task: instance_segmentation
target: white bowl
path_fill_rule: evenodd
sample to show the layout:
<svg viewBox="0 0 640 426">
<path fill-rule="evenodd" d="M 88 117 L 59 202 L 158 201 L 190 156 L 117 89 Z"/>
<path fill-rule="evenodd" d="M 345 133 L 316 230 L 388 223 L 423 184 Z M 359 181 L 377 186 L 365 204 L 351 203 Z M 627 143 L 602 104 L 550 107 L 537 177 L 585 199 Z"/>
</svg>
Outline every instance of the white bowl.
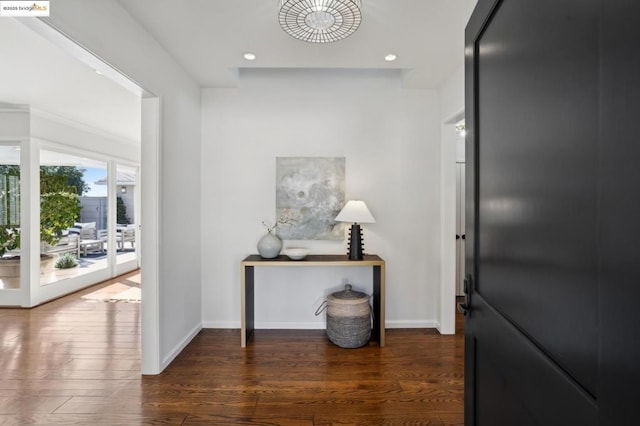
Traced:
<svg viewBox="0 0 640 426">
<path fill-rule="evenodd" d="M 302 260 L 308 253 L 309 255 L 310 250 L 305 248 L 288 248 L 283 251 L 284 254 L 292 260 Z"/>
</svg>

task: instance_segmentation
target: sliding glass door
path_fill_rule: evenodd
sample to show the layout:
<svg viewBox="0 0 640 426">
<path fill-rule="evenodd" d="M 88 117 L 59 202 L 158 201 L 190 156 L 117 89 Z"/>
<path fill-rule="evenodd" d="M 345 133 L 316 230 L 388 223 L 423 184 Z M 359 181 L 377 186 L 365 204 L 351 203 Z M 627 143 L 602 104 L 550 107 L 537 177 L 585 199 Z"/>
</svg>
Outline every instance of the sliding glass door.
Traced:
<svg viewBox="0 0 640 426">
<path fill-rule="evenodd" d="M 139 191 L 137 167 L 133 167 L 117 163 L 116 172 L 116 234 L 117 252 L 116 261 L 118 265 L 123 265 L 131 263 L 137 263 L 138 231 L 138 227 L 139 221 L 138 216 L 137 201 L 139 198 Z"/>
<path fill-rule="evenodd" d="M 40 228 L 41 250 L 40 284 L 47 285 L 108 268 L 107 252 L 108 248 L 107 231 L 109 219 L 108 198 L 108 185 L 100 183 L 108 178 L 107 163 L 103 161 L 47 149 L 40 152 Z"/>
<path fill-rule="evenodd" d="M 20 247 L 20 143 L 1 143 L 0 148 L 0 292 L 14 292 L 20 290 L 20 266 L 21 262 Z M 1 302 L 5 298 L 0 298 Z"/>
</svg>

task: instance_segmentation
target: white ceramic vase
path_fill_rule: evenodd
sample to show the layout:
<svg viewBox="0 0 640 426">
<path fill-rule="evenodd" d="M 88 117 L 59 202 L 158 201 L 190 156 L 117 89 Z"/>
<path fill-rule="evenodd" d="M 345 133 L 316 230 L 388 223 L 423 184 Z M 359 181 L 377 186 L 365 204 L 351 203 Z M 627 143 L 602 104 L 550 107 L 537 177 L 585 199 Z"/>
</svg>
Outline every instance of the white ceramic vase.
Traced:
<svg viewBox="0 0 640 426">
<path fill-rule="evenodd" d="M 267 232 L 258 242 L 257 247 L 259 255 L 263 258 L 269 259 L 276 258 L 279 254 L 282 248 L 282 242 L 280 238 L 271 232 Z"/>
</svg>

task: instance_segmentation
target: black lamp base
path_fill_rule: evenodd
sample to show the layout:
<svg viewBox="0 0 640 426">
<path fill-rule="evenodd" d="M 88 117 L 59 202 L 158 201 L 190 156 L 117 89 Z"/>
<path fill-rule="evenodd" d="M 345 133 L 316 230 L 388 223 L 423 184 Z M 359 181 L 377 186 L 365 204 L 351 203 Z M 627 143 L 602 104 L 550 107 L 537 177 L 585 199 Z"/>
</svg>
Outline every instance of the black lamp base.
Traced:
<svg viewBox="0 0 640 426">
<path fill-rule="evenodd" d="M 362 231 L 360 225 L 356 223 L 351 225 L 350 232 L 349 245 L 348 256 L 349 260 L 363 260 L 364 246 L 362 235 Z"/>
</svg>

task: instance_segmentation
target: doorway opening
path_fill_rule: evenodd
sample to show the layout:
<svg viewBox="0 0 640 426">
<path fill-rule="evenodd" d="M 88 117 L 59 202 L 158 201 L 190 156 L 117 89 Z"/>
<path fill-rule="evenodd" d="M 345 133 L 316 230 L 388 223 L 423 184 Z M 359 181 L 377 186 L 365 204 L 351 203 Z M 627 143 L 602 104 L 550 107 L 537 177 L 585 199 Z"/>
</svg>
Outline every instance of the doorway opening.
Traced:
<svg viewBox="0 0 640 426">
<path fill-rule="evenodd" d="M 14 84 L 13 87 L 32 87 L 32 93 L 51 94 L 58 88 L 66 89 L 79 87 L 81 81 L 98 81 L 100 88 L 78 92 L 82 99 L 74 99 L 69 91 L 37 102 L 33 97 L 23 100 L 16 94 L 7 92 L 11 87 L 4 87 L 0 93 L 0 101 L 5 100 L 25 105 L 39 121 L 38 131 L 48 130 L 57 136 L 66 128 L 72 129 L 74 137 L 61 139 L 41 136 L 33 143 L 33 131 L 22 140 L 23 157 L 35 146 L 46 145 L 83 158 L 99 158 L 106 164 L 106 173 L 97 180 L 104 180 L 109 193 L 108 202 L 98 206 L 98 210 L 112 212 L 113 222 L 104 227 L 96 224 L 104 215 L 96 217 L 95 245 L 86 245 L 88 257 L 102 255 L 102 246 L 108 255 L 113 254 L 111 273 L 124 273 L 133 262 L 136 267 L 145 265 L 143 295 L 146 301 L 141 308 L 146 314 L 142 322 L 142 371 L 148 374 L 158 373 L 158 320 L 157 273 L 157 252 L 155 245 L 151 245 L 145 254 L 141 224 L 147 216 L 157 216 L 158 204 L 158 149 L 160 129 L 160 105 L 157 97 L 60 32 L 43 19 L 18 20 L 6 17 L 0 24 L 0 33 L 8 32 L 17 36 L 1 37 L 7 40 L 21 39 L 21 43 L 0 44 L 0 48 L 20 47 L 2 56 L 8 58 L 0 73 L 12 71 L 17 75 L 28 75 L 7 66 L 25 57 L 19 52 L 29 52 L 28 58 L 33 61 L 47 60 L 57 55 L 51 66 L 25 64 L 25 69 L 34 72 L 43 71 L 43 75 L 29 78 L 28 84 Z M 138 105 L 134 116 L 127 118 L 123 114 L 128 108 L 114 108 L 111 114 L 95 114 L 91 117 L 91 112 L 104 112 L 105 99 L 118 90 Z M 100 122 L 90 120 L 101 116 L 105 123 L 119 123 L 137 118 L 137 128 L 134 132 L 113 134 L 111 126 L 101 127 Z M 147 241 L 154 243 L 159 221 L 153 220 L 144 224 Z M 34 295 L 27 290 L 24 297 L 15 297 L 16 305 L 28 306 Z M 92 97 L 87 94 L 97 97 L 96 106 L 85 104 Z M 9 148 L 17 153 L 20 146 L 14 142 Z M 119 180 L 116 175 L 128 174 L 131 179 Z M 46 85 L 47 90 L 39 90 L 34 83 Z M 132 139 L 137 141 L 137 146 L 126 145 Z M 93 283 L 85 281 L 77 284 L 84 287 Z M 115 217 L 116 210 L 121 210 L 120 220 Z M 38 155 L 29 160 L 35 164 Z M 61 108 L 54 107 L 56 98 Z M 36 54 L 38 43 L 43 47 Z M 36 206 L 37 195 L 31 200 Z M 144 168 L 139 168 L 145 156 Z M 106 234 L 98 237 L 100 229 Z M 102 237 L 107 240 L 101 247 Z M 41 286 L 45 290 L 54 286 Z M 47 78 L 59 79 L 50 82 Z"/>
<path fill-rule="evenodd" d="M 460 190 L 464 188 L 464 177 L 459 175 L 464 166 L 457 164 L 463 160 L 464 146 L 464 137 L 460 128 L 465 119 L 464 110 L 461 109 L 444 120 L 441 125 L 441 236 L 441 269 L 439 330 L 441 334 L 454 334 L 456 330 L 455 322 L 456 300 L 460 276 L 464 276 L 464 272 L 459 270 L 460 264 L 464 263 L 464 249 L 460 243 L 461 235 L 460 225 L 464 220 L 464 207 L 460 205 L 460 200 L 464 198 Z"/>
<path fill-rule="evenodd" d="M 466 134 L 465 119 L 463 118 L 455 123 L 455 132 L 456 136 L 455 140 L 456 150 L 456 276 L 455 280 L 456 284 L 456 296 L 464 296 L 465 258 L 465 244 L 466 240 L 465 223 L 465 138 Z"/>
</svg>

